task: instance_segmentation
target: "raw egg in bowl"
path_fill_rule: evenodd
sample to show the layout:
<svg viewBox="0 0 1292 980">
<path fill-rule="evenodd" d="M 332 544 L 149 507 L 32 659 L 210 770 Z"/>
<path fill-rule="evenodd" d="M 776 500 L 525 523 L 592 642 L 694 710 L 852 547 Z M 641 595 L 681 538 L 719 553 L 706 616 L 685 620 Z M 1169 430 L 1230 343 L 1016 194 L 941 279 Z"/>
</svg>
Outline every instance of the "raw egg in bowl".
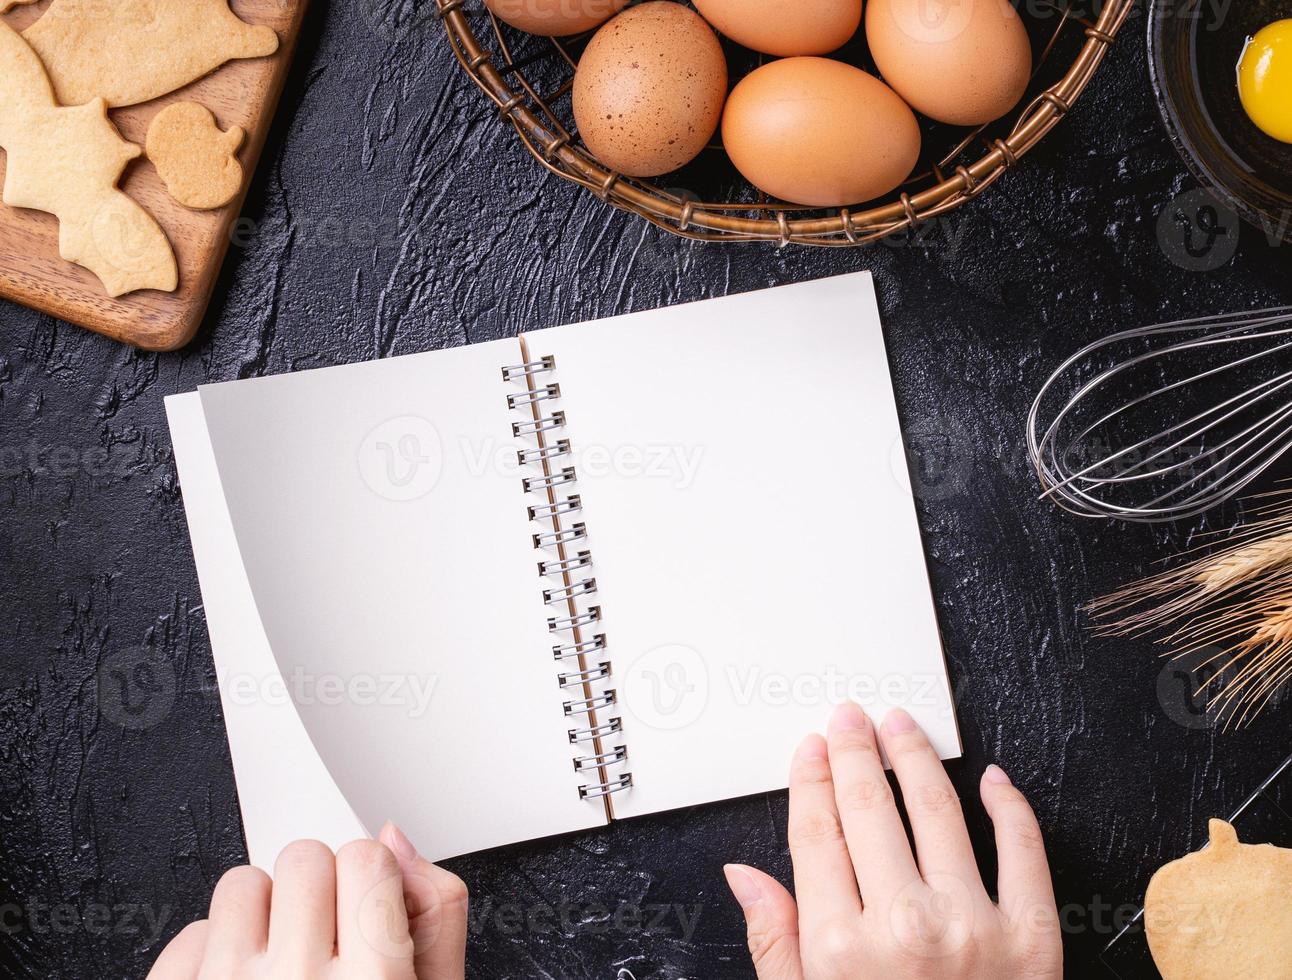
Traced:
<svg viewBox="0 0 1292 980">
<path fill-rule="evenodd" d="M 1272 240 L 1292 241 L 1292 144 L 1278 134 L 1292 135 L 1292 95 L 1286 89 L 1292 70 L 1292 0 L 1253 0 L 1232 4 L 1201 3 L 1196 0 L 1158 0 L 1150 6 L 1148 33 L 1151 78 L 1168 132 L 1190 171 L 1222 202 L 1260 229 Z"/>
</svg>

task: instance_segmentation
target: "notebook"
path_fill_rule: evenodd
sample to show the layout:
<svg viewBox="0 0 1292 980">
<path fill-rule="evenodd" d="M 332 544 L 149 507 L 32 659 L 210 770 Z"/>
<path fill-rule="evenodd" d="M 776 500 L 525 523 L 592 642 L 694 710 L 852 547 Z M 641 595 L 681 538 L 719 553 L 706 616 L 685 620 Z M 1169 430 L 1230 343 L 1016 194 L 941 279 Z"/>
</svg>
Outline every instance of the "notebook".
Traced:
<svg viewBox="0 0 1292 980">
<path fill-rule="evenodd" d="M 851 697 L 878 719 L 897 704 L 913 713 L 945 759 L 961 752 L 870 277 L 863 273 L 520 334 L 517 338 L 372 362 L 210 385 L 166 401 L 252 863 L 268 866 L 289 840 L 313 836 L 335 846 L 395 820 L 424 854 L 436 859 L 786 787 L 791 751 L 807 732 L 822 729 L 833 705 Z"/>
</svg>

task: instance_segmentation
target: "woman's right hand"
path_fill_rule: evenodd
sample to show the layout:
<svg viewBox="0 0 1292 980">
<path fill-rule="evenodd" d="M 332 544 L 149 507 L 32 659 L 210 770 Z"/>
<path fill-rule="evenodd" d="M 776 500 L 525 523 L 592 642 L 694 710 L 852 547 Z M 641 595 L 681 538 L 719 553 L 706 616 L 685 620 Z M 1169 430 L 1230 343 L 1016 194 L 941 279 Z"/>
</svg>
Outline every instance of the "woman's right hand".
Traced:
<svg viewBox="0 0 1292 980">
<path fill-rule="evenodd" d="M 731 864 L 725 869 L 731 889 L 745 912 L 750 947 L 759 980 L 924 980 L 1062 980 L 1062 946 L 1055 900 L 1040 829 L 1028 803 L 999 767 L 989 767 L 981 781 L 982 800 L 995 826 L 999 862 L 998 903 L 990 899 L 978 870 L 958 798 L 934 749 L 906 711 L 890 710 L 878 739 L 873 725 L 858 705 L 845 703 L 833 715 L 826 740 L 815 734 L 801 743 L 791 767 L 789 837 L 797 899 L 772 877 L 752 868 Z M 880 741 L 899 783 L 916 846 L 913 852 L 881 762 Z"/>
</svg>

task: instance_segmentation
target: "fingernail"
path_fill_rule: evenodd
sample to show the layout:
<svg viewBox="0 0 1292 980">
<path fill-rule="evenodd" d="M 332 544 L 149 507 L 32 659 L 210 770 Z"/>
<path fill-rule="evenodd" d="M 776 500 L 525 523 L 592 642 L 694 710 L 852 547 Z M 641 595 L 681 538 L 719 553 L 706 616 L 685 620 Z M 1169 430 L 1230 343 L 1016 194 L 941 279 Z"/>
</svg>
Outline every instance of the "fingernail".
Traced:
<svg viewBox="0 0 1292 980">
<path fill-rule="evenodd" d="M 800 744 L 796 754 L 798 759 L 802 761 L 816 761 L 828 759 L 828 752 L 826 742 L 821 736 L 814 734 L 804 739 Z"/>
<path fill-rule="evenodd" d="M 387 821 L 379 836 L 387 845 L 402 865 L 416 860 L 418 856 L 416 849 L 400 828 L 391 821 Z"/>
<path fill-rule="evenodd" d="M 991 764 L 985 769 L 984 777 L 987 782 L 995 784 L 1012 785 L 1011 780 L 1004 770 L 995 764 Z"/>
<path fill-rule="evenodd" d="M 730 888 L 734 896 L 744 910 L 763 900 L 763 892 L 758 882 L 748 871 L 744 866 L 733 864 L 724 865 L 724 873 Z"/>
<path fill-rule="evenodd" d="M 902 708 L 893 708 L 886 715 L 883 724 L 884 729 L 891 734 L 902 734 L 914 731 L 917 727 L 912 717 Z"/>
<path fill-rule="evenodd" d="M 863 710 L 855 703 L 850 701 L 842 704 L 837 707 L 831 719 L 831 728 L 840 731 L 850 731 L 864 729 L 867 725 L 868 720 Z"/>
</svg>

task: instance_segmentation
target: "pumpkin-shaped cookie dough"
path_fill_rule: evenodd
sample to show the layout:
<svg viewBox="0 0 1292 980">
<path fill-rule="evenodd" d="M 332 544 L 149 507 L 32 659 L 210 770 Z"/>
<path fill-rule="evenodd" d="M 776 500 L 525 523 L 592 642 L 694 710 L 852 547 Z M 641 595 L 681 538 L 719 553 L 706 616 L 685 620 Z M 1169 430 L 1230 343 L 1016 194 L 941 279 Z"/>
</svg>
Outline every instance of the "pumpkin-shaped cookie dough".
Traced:
<svg viewBox="0 0 1292 980">
<path fill-rule="evenodd" d="M 1145 928 L 1153 959 L 1165 980 L 1289 980 L 1292 976 L 1292 910 L 1287 901 L 1292 892 L 1292 850 L 1268 845 L 1241 845 L 1233 827 L 1221 820 L 1211 820 L 1209 847 L 1163 866 L 1151 880 L 1145 900 Z"/>
</svg>

